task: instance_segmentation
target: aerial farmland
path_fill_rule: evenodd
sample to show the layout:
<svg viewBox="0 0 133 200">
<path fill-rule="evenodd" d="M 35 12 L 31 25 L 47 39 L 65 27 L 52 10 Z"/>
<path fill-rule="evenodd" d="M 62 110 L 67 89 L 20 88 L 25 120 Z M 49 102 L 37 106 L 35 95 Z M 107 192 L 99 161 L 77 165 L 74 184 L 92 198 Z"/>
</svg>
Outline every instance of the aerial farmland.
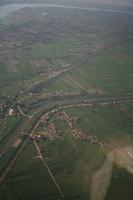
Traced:
<svg viewBox="0 0 133 200">
<path fill-rule="evenodd" d="M 117 200 L 133 200 L 133 192 L 132 188 L 133 182 L 133 22 L 133 11 L 131 6 L 127 5 L 111 4 L 84 4 L 75 1 L 61 2 L 59 1 L 54 4 L 52 2 L 39 2 L 35 4 L 30 2 L 21 4 L 19 1 L 7 1 L 5 5 L 1 0 L 0 9 L 0 200 Z"/>
</svg>

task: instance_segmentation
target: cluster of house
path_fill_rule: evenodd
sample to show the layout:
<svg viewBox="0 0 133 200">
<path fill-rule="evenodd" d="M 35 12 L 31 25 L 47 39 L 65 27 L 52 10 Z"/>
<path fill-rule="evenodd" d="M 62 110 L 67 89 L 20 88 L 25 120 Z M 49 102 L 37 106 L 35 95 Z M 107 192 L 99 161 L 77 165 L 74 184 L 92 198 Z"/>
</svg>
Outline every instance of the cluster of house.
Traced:
<svg viewBox="0 0 133 200">
<path fill-rule="evenodd" d="M 39 131 L 38 129 L 37 133 L 31 134 L 30 135 L 30 139 L 36 141 L 40 141 L 42 138 L 45 142 L 45 140 L 52 140 L 59 137 L 57 133 L 56 129 L 53 123 L 48 123 L 48 127 L 46 129 L 45 127 L 43 131 Z"/>
<path fill-rule="evenodd" d="M 64 111 L 59 111 L 58 114 L 59 118 L 66 121 L 70 128 L 74 128 L 76 121 L 76 119 L 69 117 L 69 115 Z"/>
<path fill-rule="evenodd" d="M 58 90 L 58 91 L 51 93 L 49 93 L 45 94 L 45 97 L 50 97 L 63 96 L 69 96 L 78 95 L 81 93 L 79 91 L 75 91 L 67 92 L 62 90 Z"/>
<path fill-rule="evenodd" d="M 86 133 L 84 133 L 78 130 L 79 129 L 73 129 L 75 130 L 71 130 L 73 131 L 71 132 L 74 138 L 78 140 L 81 140 L 91 142 L 89 143 L 94 144 L 101 147 L 105 147 L 106 143 L 105 142 L 100 140 L 96 135 L 90 135 Z"/>
<path fill-rule="evenodd" d="M 86 107 L 91 106 L 93 105 L 87 102 L 86 103 L 69 105 L 61 106 L 57 108 L 55 108 L 50 111 L 49 111 L 42 116 L 38 124 L 45 123 L 49 126 L 43 132 L 36 134 L 31 134 L 30 137 L 31 140 L 35 140 L 37 141 L 41 139 L 45 140 L 50 139 L 52 139 L 58 137 L 57 133 L 56 135 L 56 130 L 54 126 L 49 124 L 52 124 L 49 121 L 50 118 L 53 114 L 58 113 L 58 116 L 63 120 L 65 120 L 71 129 L 72 130 L 71 132 L 74 138 L 78 140 L 82 140 L 90 142 L 92 144 L 94 144 L 101 147 L 105 147 L 106 143 L 100 139 L 95 135 L 91 135 L 86 133 L 84 133 L 75 128 L 75 125 L 77 121 L 77 117 L 76 119 L 70 117 L 63 109 L 77 107 Z"/>
<path fill-rule="evenodd" d="M 29 137 L 31 140 L 39 141 L 40 140 L 42 136 L 39 134 L 30 134 Z"/>
</svg>

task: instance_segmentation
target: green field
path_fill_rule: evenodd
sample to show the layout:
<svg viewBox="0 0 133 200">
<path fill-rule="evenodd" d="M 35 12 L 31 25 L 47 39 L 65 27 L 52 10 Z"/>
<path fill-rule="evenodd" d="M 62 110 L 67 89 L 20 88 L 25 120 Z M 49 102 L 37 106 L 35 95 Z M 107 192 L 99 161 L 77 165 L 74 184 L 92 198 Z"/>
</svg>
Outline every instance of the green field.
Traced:
<svg viewBox="0 0 133 200">
<path fill-rule="evenodd" d="M 128 32 L 130 36 L 130 31 L 127 27 L 132 26 L 130 17 L 127 25 L 117 16 L 100 14 L 98 13 L 91 13 L 79 11 L 69 12 L 61 10 L 59 15 L 59 9 L 48 8 L 48 16 L 44 17 L 40 14 L 44 11 L 41 9 L 34 17 L 34 11 L 23 9 L 14 14 L 14 18 L 10 20 L 9 25 L 6 24 L 0 25 L 2 31 L 1 46 L 2 51 L 0 53 L 1 58 L 0 67 L 1 72 L 0 77 L 2 86 L 1 90 L 1 94 L 7 96 L 12 96 L 16 94 L 21 90 L 25 89 L 29 85 L 36 83 L 41 80 L 44 80 L 44 84 L 41 87 L 42 92 L 51 92 L 59 90 L 69 91 L 74 90 L 81 90 L 85 89 L 92 93 L 131 92 L 133 88 L 132 77 L 132 64 L 133 60 L 132 55 L 132 51 L 133 47 L 131 42 L 132 38 L 128 37 Z M 51 74 L 60 70 L 67 65 L 71 65 L 75 67 L 68 72 L 52 81 L 45 83 L 48 73 Z M 21 13 L 24 13 L 28 20 L 21 18 Z M 14 46 L 10 46 L 11 39 Z M 113 32 L 108 28 L 112 26 Z M 123 32 L 120 31 L 123 27 L 125 28 Z M 9 40 L 8 35 L 13 35 Z M 125 33 L 126 28 L 129 30 Z M 15 29 L 11 28 L 15 25 Z M 20 38 L 19 32 L 21 32 L 21 36 Z M 34 34 L 31 34 L 31 29 Z M 14 21 L 18 19 L 17 23 Z M 4 50 L 2 46 L 5 46 Z M 33 43 L 33 38 L 35 38 Z"/>
<path fill-rule="evenodd" d="M 47 86 L 47 90 L 54 91 L 62 89 L 63 90 L 67 91 L 74 90 L 81 90 L 85 89 L 89 91 L 91 93 L 105 93 L 130 92 L 133 90 L 132 77 L 132 55 L 133 54 L 129 55 L 130 51 L 128 53 L 128 48 L 124 51 L 126 51 L 123 58 L 120 51 L 116 55 L 116 49 L 114 48 L 111 53 L 105 53 L 104 51 L 103 55 L 97 56 L 92 60 L 94 61 L 87 60 L 76 69 L 71 72 L 70 72 L 62 77 L 59 78 Z"/>
<path fill-rule="evenodd" d="M 78 141 L 73 138 L 71 134 L 71 130 L 65 121 L 60 121 L 57 115 L 56 115 L 51 118 L 51 122 L 55 124 L 56 130 L 60 133 L 60 137 L 56 139 L 44 141 L 40 140 L 37 144 L 43 148 L 42 154 L 50 169 L 61 188 L 67 200 L 68 199 L 88 199 L 92 194 L 92 181 L 98 170 L 101 170 L 109 155 L 113 154 L 114 151 L 118 155 L 120 159 L 123 159 L 123 148 L 128 148 L 132 146 L 132 120 L 128 115 L 128 114 L 120 110 L 119 106 L 109 105 L 96 105 L 89 108 L 72 108 L 66 110 L 67 114 L 73 118 L 77 117 L 80 121 L 75 127 L 89 134 L 96 135 L 100 138 L 106 140 L 110 145 L 113 143 L 121 150 L 120 154 L 113 148 L 105 151 L 93 144 L 91 144 L 86 141 Z M 32 143 L 29 143 L 15 164 L 1 188 L 1 200 L 18 199 L 25 200 L 34 198 L 41 199 L 61 199 L 60 195 L 55 186 L 51 178 L 41 160 L 33 159 L 37 154 L 35 147 Z M 114 167 L 108 176 L 112 177 L 110 181 L 110 185 L 108 190 L 106 199 L 119 199 L 128 200 L 132 195 L 132 190 L 133 176 L 130 174 L 132 170 L 132 165 L 130 159 L 127 154 L 126 160 L 127 158 L 126 164 L 119 168 L 122 164 L 114 158 Z M 104 180 L 104 175 L 101 175 L 101 182 L 99 187 L 102 187 L 101 184 L 105 185 L 105 191 L 106 189 L 106 180 Z M 114 191 L 117 187 L 117 194 L 114 198 Z M 122 182 L 121 186 L 119 186 L 119 182 Z M 126 104 L 122 105 L 126 107 Z M 22 189 L 24 193 L 21 193 Z M 40 130 L 43 131 L 42 127 Z"/>
<path fill-rule="evenodd" d="M 79 10 L 74 10 L 46 7 L 48 8 L 27 8 L 21 9 L 13 13 L 0 24 L 0 94 L 1 98 L 0 105 L 0 139 L 3 140 L 0 144 L 0 174 L 2 174 L 10 162 L 21 148 L 24 141 L 28 141 L 17 158 L 0 186 L 0 200 L 58 200 L 62 199 L 66 200 L 133 200 L 133 194 L 132 187 L 133 183 L 133 101 L 120 102 L 117 100 L 109 104 L 95 104 L 83 108 L 83 106 L 90 94 L 97 95 L 102 95 L 107 99 L 107 95 L 120 94 L 121 97 L 133 92 L 133 36 L 132 32 L 133 28 L 133 16 L 131 15 L 101 12 L 91 12 Z M 66 95 L 59 96 L 64 92 L 81 92 L 80 95 Z M 9 109 L 13 107 L 15 111 L 15 116 L 9 116 Z M 71 107 L 61 108 L 62 104 L 66 106 L 67 100 L 72 103 Z M 22 143 L 15 148 L 13 144 L 21 138 Z M 56 107 L 60 108 L 56 114 L 50 110 Z M 81 101 L 82 107 L 77 107 L 78 96 Z M 48 114 L 48 110 L 51 114 L 48 119 L 45 115 L 40 119 L 43 114 Z M 80 135 L 79 139 L 75 136 L 73 131 Z M 51 173 L 56 181 L 52 180 Z M 64 194 L 63 199 L 60 192 Z M 73 127 L 70 122 L 73 122 Z M 39 148 L 41 155 L 38 151 Z"/>
</svg>

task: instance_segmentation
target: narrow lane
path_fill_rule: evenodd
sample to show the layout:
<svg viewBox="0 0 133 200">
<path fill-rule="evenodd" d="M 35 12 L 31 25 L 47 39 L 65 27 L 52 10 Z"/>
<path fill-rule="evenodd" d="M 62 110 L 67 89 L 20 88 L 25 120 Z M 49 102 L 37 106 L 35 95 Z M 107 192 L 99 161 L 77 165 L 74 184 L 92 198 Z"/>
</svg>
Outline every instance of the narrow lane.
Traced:
<svg viewBox="0 0 133 200">
<path fill-rule="evenodd" d="M 48 171 L 48 172 L 52 179 L 54 183 L 60 194 L 61 198 L 65 199 L 63 198 L 65 197 L 59 185 L 51 171 L 46 162 L 42 155 L 40 150 L 35 140 L 34 139 L 34 144 L 37 150 L 39 156 L 45 167 Z"/>
<path fill-rule="evenodd" d="M 41 116 L 48 112 L 46 111 L 50 111 L 54 108 L 59 108 L 63 106 L 72 105 L 77 105 L 81 103 L 85 103 L 86 100 L 88 104 L 89 103 L 95 104 L 104 103 L 112 103 L 116 101 L 116 102 L 127 101 L 133 101 L 133 96 L 132 94 L 130 95 L 122 95 L 102 96 L 98 95 L 100 96 L 91 97 L 93 96 L 88 97 L 84 96 L 75 96 L 70 98 L 66 97 L 62 97 L 62 99 L 61 100 L 53 101 L 52 99 L 49 101 L 44 101 L 38 104 L 37 105 L 37 111 L 40 106 L 40 112 L 44 111 L 43 112 L 39 118 L 36 116 L 34 116 L 34 121 L 35 119 L 34 124 L 29 132 L 29 136 L 34 133 L 40 122 Z M 10 170 L 21 153 L 26 145 L 29 139 L 29 137 L 25 139 L 18 148 L 18 149 L 11 160 L 8 165 L 4 170 L 2 175 L 0 178 L 0 184 L 2 183 Z M 63 199 L 64 195 L 61 190 L 60 187 L 57 186 L 58 190 L 59 190 L 62 197 Z M 20 123 L 18 127 L 16 127 L 17 131 L 19 131 L 20 127 Z M 48 167 L 46 163 L 43 161 L 46 167 L 48 169 Z M 54 182 L 56 178 L 52 178 Z M 31 107 L 29 110 L 30 113 L 31 109 Z M 24 118 L 28 120 L 30 119 L 26 118 Z M 27 122 L 29 123 L 33 123 L 33 122 Z M 23 129 L 25 128 L 23 125 Z M 50 174 L 50 171 L 48 170 L 49 171 Z M 38 115 L 38 112 L 37 113 Z M 13 137 L 13 134 L 12 135 Z"/>
</svg>

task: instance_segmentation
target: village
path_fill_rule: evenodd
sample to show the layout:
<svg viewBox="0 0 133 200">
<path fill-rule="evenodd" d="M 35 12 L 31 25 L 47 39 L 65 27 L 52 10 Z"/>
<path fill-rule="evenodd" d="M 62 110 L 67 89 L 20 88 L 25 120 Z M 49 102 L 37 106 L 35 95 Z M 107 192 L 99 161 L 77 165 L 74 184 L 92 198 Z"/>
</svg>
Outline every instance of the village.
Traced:
<svg viewBox="0 0 133 200">
<path fill-rule="evenodd" d="M 85 133 L 81 131 L 77 128 L 78 122 L 80 119 L 71 117 L 66 113 L 65 109 L 72 108 L 80 108 L 91 107 L 94 105 L 92 104 L 88 102 L 89 103 L 85 103 L 74 105 L 76 104 L 71 105 L 61 106 L 57 108 L 53 109 L 45 114 L 45 115 L 41 117 L 40 121 L 38 123 L 38 127 L 34 133 L 32 134 L 30 134 L 30 139 L 31 141 L 35 141 L 39 144 L 41 140 L 45 141 L 50 140 L 54 140 L 62 138 L 62 132 L 61 130 L 57 130 L 53 122 L 51 122 L 52 117 L 56 115 L 57 119 L 65 121 L 68 124 L 69 128 L 68 134 L 71 134 L 75 140 L 84 141 L 88 142 L 88 143 L 96 145 L 98 147 L 105 148 L 109 146 L 108 142 L 104 140 L 97 137 L 97 135 L 88 133 Z M 42 152 L 43 150 L 43 148 L 40 144 L 40 148 Z M 106 105 L 108 104 L 101 103 L 102 106 Z M 44 127 L 43 129 L 40 127 Z"/>
</svg>

